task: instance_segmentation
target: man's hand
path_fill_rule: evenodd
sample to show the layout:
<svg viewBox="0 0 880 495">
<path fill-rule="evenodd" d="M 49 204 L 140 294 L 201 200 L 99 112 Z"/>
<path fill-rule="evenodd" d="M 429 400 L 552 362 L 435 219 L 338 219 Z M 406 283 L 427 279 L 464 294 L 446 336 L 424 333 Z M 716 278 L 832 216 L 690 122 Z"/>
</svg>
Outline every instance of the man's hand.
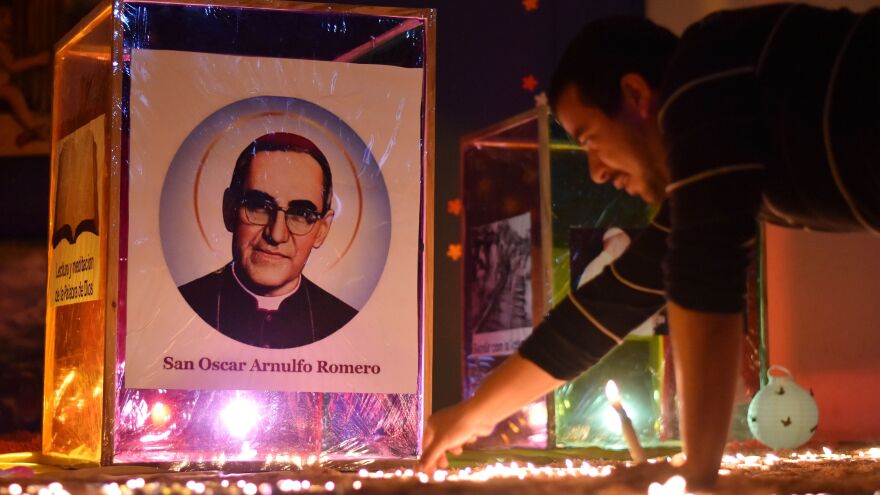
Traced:
<svg viewBox="0 0 880 495">
<path fill-rule="evenodd" d="M 689 486 L 704 489 L 713 486 L 717 479 L 719 466 L 729 432 L 740 361 L 742 357 L 743 319 L 740 314 L 719 314 L 699 312 L 687 309 L 670 302 L 668 306 L 677 388 L 679 396 L 680 426 L 685 454 L 687 458 L 684 469 Z"/>
<path fill-rule="evenodd" d="M 674 476 L 680 476 L 686 480 L 687 493 L 709 491 L 714 488 L 718 477 L 718 468 L 714 466 L 714 471 L 710 471 L 710 475 L 706 476 L 706 470 L 710 467 L 693 468 L 694 464 L 688 465 L 682 454 L 678 454 L 669 462 L 660 459 L 656 462 L 648 462 L 626 467 L 621 467 L 617 469 L 608 477 L 607 482 L 615 484 L 621 484 L 636 490 L 649 490 L 652 483 L 664 484 Z"/>
<path fill-rule="evenodd" d="M 680 463 L 671 463 L 664 461 L 650 463 L 646 462 L 626 467 L 622 466 L 614 470 L 607 480 L 610 484 L 621 484 L 637 490 L 647 490 L 652 483 L 658 483 L 663 484 L 675 475 L 679 475 L 683 476 L 684 472 Z"/>
<path fill-rule="evenodd" d="M 494 423 L 481 417 L 467 401 L 434 413 L 429 419 L 423 439 L 423 454 L 420 461 L 419 469 L 430 474 L 437 468 L 444 469 L 448 467 L 446 456 L 447 452 L 457 455 L 461 453 L 464 445 L 472 442 L 479 437 L 489 435 L 494 427 Z"/>
<path fill-rule="evenodd" d="M 533 363 L 517 354 L 508 357 L 499 367 L 489 374 L 472 398 L 455 406 L 439 411 L 430 417 L 423 437 L 423 452 L 419 466 L 423 471 L 431 472 L 438 468 L 447 468 L 445 452 L 460 453 L 463 445 L 490 433 L 496 423 L 518 411 L 527 404 L 565 382 L 553 377 Z"/>
</svg>

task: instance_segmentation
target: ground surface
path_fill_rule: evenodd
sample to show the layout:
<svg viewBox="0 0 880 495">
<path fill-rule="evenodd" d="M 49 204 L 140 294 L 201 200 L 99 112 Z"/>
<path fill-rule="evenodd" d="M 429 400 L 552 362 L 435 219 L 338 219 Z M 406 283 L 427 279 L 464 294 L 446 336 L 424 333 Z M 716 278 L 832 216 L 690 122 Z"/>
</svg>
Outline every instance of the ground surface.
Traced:
<svg viewBox="0 0 880 495">
<path fill-rule="evenodd" d="M 76 469 L 63 469 L 47 465 L 36 455 L 0 454 L 0 495 L 26 493 L 37 495 L 54 495 L 100 493 L 107 495 L 188 493 L 224 493 L 249 495 L 291 492 L 353 494 L 489 494 L 518 495 L 572 493 L 605 495 L 620 494 L 680 495 L 685 493 L 671 481 L 665 488 L 649 486 L 651 482 L 666 483 L 672 474 L 667 466 L 652 465 L 633 468 L 620 461 L 576 458 L 561 460 L 552 455 L 531 457 L 534 465 L 520 452 L 507 457 L 505 464 L 484 464 L 489 455 L 473 453 L 458 460 L 461 467 L 431 476 L 393 468 L 381 472 L 369 465 L 359 472 L 341 472 L 315 466 L 295 468 L 289 464 L 269 464 L 270 472 L 254 473 L 234 472 L 242 468 L 228 465 L 208 470 L 173 472 L 153 467 L 128 466 Z M 726 456 L 717 488 L 710 493 L 728 495 L 803 494 L 812 493 L 880 495 L 880 448 L 859 448 L 780 453 L 754 452 L 750 455 Z M 15 445 L 11 439 L 0 439 L 0 448 Z M 19 436 L 16 440 L 32 446 L 34 440 Z"/>
</svg>

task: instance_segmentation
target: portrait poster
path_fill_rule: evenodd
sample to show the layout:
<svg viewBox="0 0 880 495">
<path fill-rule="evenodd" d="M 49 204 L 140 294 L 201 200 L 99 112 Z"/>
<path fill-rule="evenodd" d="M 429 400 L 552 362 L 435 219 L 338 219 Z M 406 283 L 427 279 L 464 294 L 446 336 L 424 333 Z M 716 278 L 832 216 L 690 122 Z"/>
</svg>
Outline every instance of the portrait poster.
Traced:
<svg viewBox="0 0 880 495">
<path fill-rule="evenodd" d="M 53 209 L 50 213 L 52 219 L 50 240 L 52 252 L 49 279 L 49 304 L 53 307 L 95 300 L 99 298 L 101 284 L 103 279 L 100 258 L 99 214 L 104 200 L 100 183 L 104 159 L 104 135 L 105 117 L 102 115 L 59 140 L 57 148 Z"/>
<path fill-rule="evenodd" d="M 421 153 L 423 70 L 380 65 L 144 49 L 131 50 L 130 145 L 127 184 L 127 277 L 120 323 L 125 326 L 125 384 L 126 388 L 255 390 L 301 392 L 417 393 L 419 380 L 420 243 L 423 162 Z"/>
<path fill-rule="evenodd" d="M 471 355 L 486 356 L 512 354 L 532 331 L 531 232 L 530 213 L 519 215 L 470 229 L 469 251 L 468 255 L 472 261 L 472 272 L 467 275 L 469 282 L 467 328 L 472 340 Z"/>
</svg>

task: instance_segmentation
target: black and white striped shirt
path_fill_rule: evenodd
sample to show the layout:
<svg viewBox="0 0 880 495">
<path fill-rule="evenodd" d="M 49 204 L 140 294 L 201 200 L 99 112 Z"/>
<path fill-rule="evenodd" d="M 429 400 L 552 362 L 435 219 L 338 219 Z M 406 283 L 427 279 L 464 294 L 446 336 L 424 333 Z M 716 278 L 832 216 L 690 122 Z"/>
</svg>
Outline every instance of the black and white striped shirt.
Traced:
<svg viewBox="0 0 880 495">
<path fill-rule="evenodd" d="M 668 298 L 685 308 L 709 312 L 732 313 L 743 310 L 746 266 L 753 254 L 759 214 L 771 221 L 822 230 L 880 230 L 880 8 L 859 15 L 846 10 L 831 11 L 802 5 L 775 5 L 713 14 L 686 31 L 668 69 L 664 86 L 665 101 L 658 118 L 664 135 L 672 179 L 668 189 L 672 230 L 665 262 L 665 284 Z"/>
<path fill-rule="evenodd" d="M 519 353 L 555 377 L 562 379 L 573 378 L 598 361 L 627 335 L 665 306 L 662 265 L 669 229 L 667 208 L 662 208 L 646 229 L 633 240 L 628 249 L 597 276 L 569 294 L 568 298 L 553 308 L 545 319 L 521 345 Z"/>
<path fill-rule="evenodd" d="M 572 298 L 553 309 L 519 350 L 521 354 L 558 378 L 570 379 L 599 360 L 627 333 L 671 300 L 683 307 L 706 312 L 735 313 L 743 311 L 747 265 L 754 254 L 758 219 L 818 230 L 835 231 L 865 230 L 880 234 L 880 8 L 859 14 L 844 10 L 831 11 L 807 6 L 783 4 L 715 13 L 687 29 L 667 71 L 662 93 L 665 99 L 658 118 L 666 143 L 671 176 L 668 192 L 668 240 L 661 229 L 636 241 L 615 265 L 627 267 L 627 285 L 610 270 L 572 294 Z M 653 269 L 638 259 L 656 262 Z"/>
</svg>

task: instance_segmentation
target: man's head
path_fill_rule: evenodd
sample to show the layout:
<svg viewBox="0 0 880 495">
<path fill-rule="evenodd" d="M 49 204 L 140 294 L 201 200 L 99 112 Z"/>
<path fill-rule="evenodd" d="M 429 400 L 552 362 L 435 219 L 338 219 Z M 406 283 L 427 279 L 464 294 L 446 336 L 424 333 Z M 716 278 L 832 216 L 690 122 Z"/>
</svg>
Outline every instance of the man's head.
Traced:
<svg viewBox="0 0 880 495">
<path fill-rule="evenodd" d="M 267 296 L 288 294 L 298 286 L 302 271 L 313 248 L 321 247 L 328 233 L 334 214 L 330 207 L 332 196 L 332 176 L 327 159 L 314 143 L 299 135 L 279 132 L 261 136 L 248 145 L 238 157 L 229 188 L 224 192 L 223 213 L 226 228 L 233 234 L 232 253 L 237 275 L 254 293 Z"/>
<path fill-rule="evenodd" d="M 550 105 L 563 127 L 588 152 L 591 176 L 596 183 L 612 182 L 617 187 L 653 203 L 661 201 L 665 195 L 664 189 L 669 180 L 665 160 L 665 154 L 656 118 L 659 102 L 658 90 L 665 70 L 677 43 L 676 35 L 640 17 L 617 17 L 592 22 L 572 41 L 556 68 L 548 89 Z"/>
</svg>

